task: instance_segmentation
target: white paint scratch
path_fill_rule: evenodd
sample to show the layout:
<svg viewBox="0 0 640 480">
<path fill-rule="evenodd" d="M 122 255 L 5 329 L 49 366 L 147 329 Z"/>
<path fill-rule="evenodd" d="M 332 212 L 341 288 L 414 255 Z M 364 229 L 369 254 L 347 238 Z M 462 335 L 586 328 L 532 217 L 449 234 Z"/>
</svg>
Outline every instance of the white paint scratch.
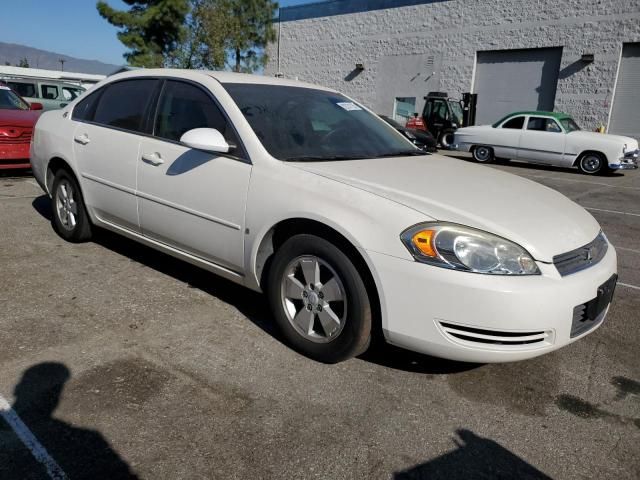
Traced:
<svg viewBox="0 0 640 480">
<path fill-rule="evenodd" d="M 68 480 L 68 477 L 33 434 L 11 407 L 9 403 L 0 394 L 0 415 L 14 431 L 17 436 L 32 454 L 35 459 L 45 467 L 49 477 L 53 480 Z"/>
</svg>

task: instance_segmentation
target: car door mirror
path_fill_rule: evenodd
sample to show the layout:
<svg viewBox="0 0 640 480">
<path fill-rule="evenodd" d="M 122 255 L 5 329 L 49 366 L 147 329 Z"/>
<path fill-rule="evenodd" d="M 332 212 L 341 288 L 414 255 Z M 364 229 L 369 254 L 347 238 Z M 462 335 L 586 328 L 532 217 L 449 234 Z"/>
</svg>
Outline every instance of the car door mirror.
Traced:
<svg viewBox="0 0 640 480">
<path fill-rule="evenodd" d="M 37 102 L 33 102 L 31 103 L 30 104 L 30 110 L 43 110 L 43 106 L 42 103 Z"/>
<path fill-rule="evenodd" d="M 231 147 L 224 138 L 222 134 L 218 130 L 211 128 L 195 128 L 184 133 L 180 139 L 180 142 L 191 148 L 216 153 L 228 153 Z"/>
</svg>

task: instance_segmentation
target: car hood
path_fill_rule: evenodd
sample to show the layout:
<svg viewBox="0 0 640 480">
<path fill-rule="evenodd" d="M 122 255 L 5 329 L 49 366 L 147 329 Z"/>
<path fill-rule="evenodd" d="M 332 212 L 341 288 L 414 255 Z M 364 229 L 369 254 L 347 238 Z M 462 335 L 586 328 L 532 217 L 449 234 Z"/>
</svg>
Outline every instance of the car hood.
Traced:
<svg viewBox="0 0 640 480">
<path fill-rule="evenodd" d="M 587 244 L 596 237 L 600 229 L 595 219 L 581 207 L 556 191 L 529 180 L 488 167 L 437 155 L 380 159 L 290 164 L 307 171 L 361 189 L 411 208 L 425 215 L 425 221 L 436 220 L 452 222 L 473 227 L 496 234 L 517 243 L 527 249 L 538 261 L 551 262 L 554 255 L 566 252 Z"/>
<path fill-rule="evenodd" d="M 18 110 L 0 109 L 0 125 L 5 125 L 24 127 L 32 127 L 36 122 L 41 112 L 40 111 L 26 110 Z"/>
<path fill-rule="evenodd" d="M 634 139 L 630 137 L 608 134 L 604 134 L 596 132 L 582 131 L 575 131 L 568 134 L 571 138 L 576 140 L 594 142 L 592 141 L 613 142 L 620 144 L 620 146 L 626 144 L 629 150 L 634 150 L 638 148 L 638 142 Z"/>
</svg>

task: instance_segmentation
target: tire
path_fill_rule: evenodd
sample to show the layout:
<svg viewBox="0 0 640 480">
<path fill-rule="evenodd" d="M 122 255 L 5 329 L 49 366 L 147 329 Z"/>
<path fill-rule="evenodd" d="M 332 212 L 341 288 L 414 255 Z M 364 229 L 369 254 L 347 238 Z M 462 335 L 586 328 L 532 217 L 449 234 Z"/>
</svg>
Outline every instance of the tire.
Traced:
<svg viewBox="0 0 640 480">
<path fill-rule="evenodd" d="M 315 360 L 325 363 L 336 363 L 361 354 L 369 347 L 372 324 L 371 304 L 365 285 L 357 269 L 345 254 L 330 242 L 314 235 L 300 234 L 290 238 L 276 252 L 268 275 L 267 294 L 275 320 L 286 339 L 294 349 Z"/>
<path fill-rule="evenodd" d="M 480 163 L 491 163 L 494 159 L 494 153 L 492 148 L 485 146 L 481 145 L 473 147 L 472 153 L 474 160 Z"/>
<path fill-rule="evenodd" d="M 444 149 L 449 149 L 451 146 L 454 140 L 454 132 L 452 131 L 445 131 L 441 133 L 439 137 L 438 142 L 441 146 Z"/>
<path fill-rule="evenodd" d="M 86 241 L 90 239 L 92 235 L 92 226 L 86 211 L 83 198 L 78 184 L 74 176 L 64 169 L 59 169 L 54 178 L 52 192 L 52 223 L 55 230 L 62 238 L 70 242 L 78 243 Z"/>
<path fill-rule="evenodd" d="M 607 170 L 608 165 L 606 160 L 602 154 L 594 152 L 587 152 L 581 156 L 578 162 L 578 167 L 581 172 L 588 175 L 594 175 L 608 171 Z"/>
</svg>

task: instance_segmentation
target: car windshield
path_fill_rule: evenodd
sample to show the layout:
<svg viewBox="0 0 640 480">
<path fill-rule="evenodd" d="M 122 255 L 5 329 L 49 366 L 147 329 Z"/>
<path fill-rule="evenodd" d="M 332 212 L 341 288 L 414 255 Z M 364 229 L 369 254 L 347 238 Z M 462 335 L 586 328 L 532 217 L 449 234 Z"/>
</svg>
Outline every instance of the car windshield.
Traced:
<svg viewBox="0 0 640 480">
<path fill-rule="evenodd" d="M 0 109 L 13 110 L 29 110 L 30 106 L 17 95 L 7 87 L 0 86 Z"/>
<path fill-rule="evenodd" d="M 451 120 L 455 123 L 456 123 L 460 126 L 462 125 L 463 113 L 462 108 L 459 102 L 454 100 L 449 100 L 449 103 L 451 111 L 453 117 Z"/>
<path fill-rule="evenodd" d="M 267 151 L 275 158 L 285 161 L 323 161 L 376 158 L 409 155 L 425 155 L 385 122 L 342 95 L 336 93 L 310 88 L 277 85 L 225 83 L 224 86 L 238 106 Z"/>
<path fill-rule="evenodd" d="M 562 118 L 560 121 L 563 127 L 567 133 L 569 133 L 575 131 L 581 130 L 580 128 L 575 122 L 572 118 L 566 117 L 567 118 Z"/>
<path fill-rule="evenodd" d="M 62 89 L 63 95 L 66 100 L 73 100 L 79 96 L 84 90 L 78 88 L 68 87 L 62 87 Z"/>
</svg>

